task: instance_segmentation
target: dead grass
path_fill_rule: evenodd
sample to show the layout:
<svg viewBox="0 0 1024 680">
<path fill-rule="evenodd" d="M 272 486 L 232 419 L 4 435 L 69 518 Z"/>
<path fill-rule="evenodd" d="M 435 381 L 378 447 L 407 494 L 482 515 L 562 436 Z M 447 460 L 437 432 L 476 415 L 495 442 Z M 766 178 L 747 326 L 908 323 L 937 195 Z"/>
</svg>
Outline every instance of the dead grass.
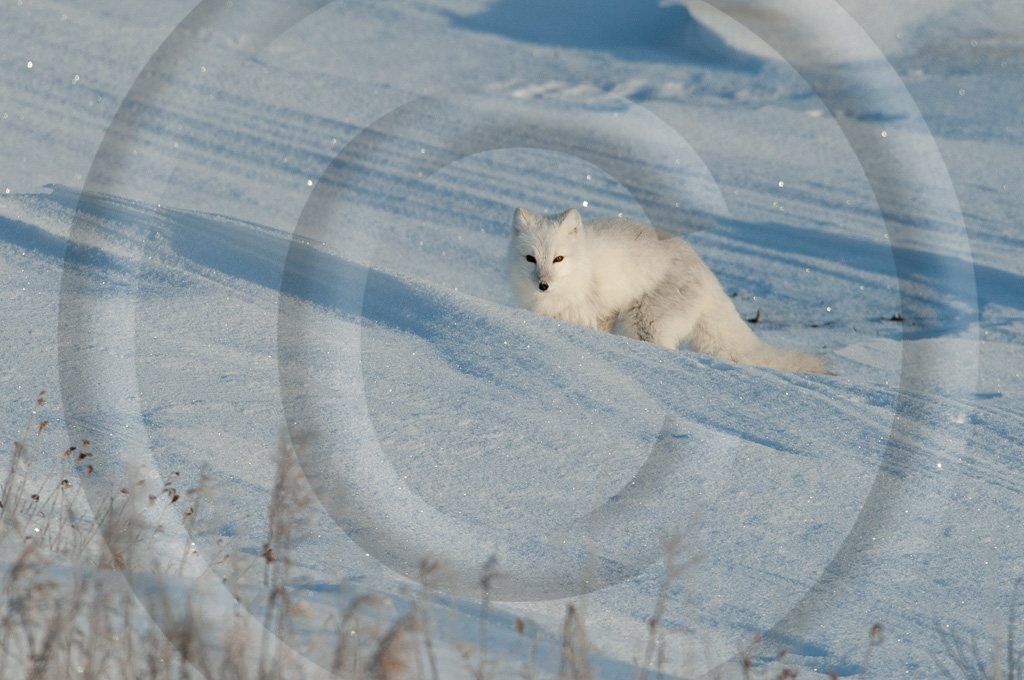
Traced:
<svg viewBox="0 0 1024 680">
<path fill-rule="evenodd" d="M 295 551 L 312 527 L 317 505 L 302 471 L 303 450 L 284 440 L 276 457 L 276 474 L 268 503 L 262 547 L 246 552 L 229 540 L 217 540 L 218 552 L 203 563 L 190 538 L 201 532 L 204 514 L 216 501 L 216 482 L 206 472 L 188 489 L 176 471 L 160 481 L 143 468 L 129 472 L 122 485 L 92 512 L 84 501 L 81 481 L 95 473 L 96 457 L 86 441 L 49 461 L 44 447 L 44 392 L 32 407 L 30 421 L 15 445 L 0 491 L 0 550 L 6 570 L 0 588 L 0 677 L 4 680 L 291 680 L 342 678 L 357 680 L 554 680 L 595 680 L 595 653 L 588 638 L 584 610 L 580 603 L 567 603 L 559 643 L 534 623 L 517 619 L 508 634 L 522 643 L 494 651 L 490 646 L 492 621 L 490 591 L 502 572 L 496 559 L 481 565 L 479 635 L 477 644 L 440 635 L 433 583 L 445 570 L 444 559 L 426 557 L 420 566 L 419 590 L 397 599 L 350 589 L 329 612 L 322 598 L 305 598 L 296 587 Z M 671 586 L 696 560 L 681 560 L 682 537 L 666 543 L 665 578 L 649 623 L 646 647 L 635 665 L 634 680 L 666 679 L 670 634 L 663 624 Z M 783 664 L 784 653 L 772 667 L 759 667 L 741 652 L 742 663 L 735 677 L 775 680 L 797 676 L 797 668 Z M 1021 680 L 1019 655 L 1011 658 L 1007 680 Z M 181 555 L 168 557 L 157 548 L 184 543 Z M 953 637 L 950 647 L 964 646 Z M 228 591 L 235 602 L 223 602 Z"/>
<path fill-rule="evenodd" d="M 1020 594 L 1023 581 L 1019 578 L 1014 584 L 1011 603 L 1004 634 L 995 631 L 990 640 L 985 644 L 978 635 L 966 635 L 948 626 L 937 622 L 935 627 L 944 653 L 944 658 L 934 657 L 934 662 L 946 680 L 1024 680 L 1024 650 L 1017 638 L 1017 609 L 1020 604 Z"/>
</svg>

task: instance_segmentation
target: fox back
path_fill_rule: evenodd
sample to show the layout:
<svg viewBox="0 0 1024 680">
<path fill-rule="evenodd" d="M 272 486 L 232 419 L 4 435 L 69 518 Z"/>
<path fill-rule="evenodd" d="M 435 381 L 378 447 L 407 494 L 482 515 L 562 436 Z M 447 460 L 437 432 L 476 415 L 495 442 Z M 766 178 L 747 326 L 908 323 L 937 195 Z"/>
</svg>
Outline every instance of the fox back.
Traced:
<svg viewBox="0 0 1024 680">
<path fill-rule="evenodd" d="M 571 209 L 556 217 L 537 216 L 520 208 L 515 210 L 509 256 L 510 277 L 519 303 L 533 312 L 606 332 L 620 331 L 623 335 L 675 349 L 685 342 L 691 349 L 742 363 L 791 371 L 828 372 L 827 363 L 819 355 L 771 346 L 760 341 L 739 314 L 713 273 L 685 240 L 651 226 L 621 217 L 594 221 L 584 225 L 577 210 Z"/>
</svg>

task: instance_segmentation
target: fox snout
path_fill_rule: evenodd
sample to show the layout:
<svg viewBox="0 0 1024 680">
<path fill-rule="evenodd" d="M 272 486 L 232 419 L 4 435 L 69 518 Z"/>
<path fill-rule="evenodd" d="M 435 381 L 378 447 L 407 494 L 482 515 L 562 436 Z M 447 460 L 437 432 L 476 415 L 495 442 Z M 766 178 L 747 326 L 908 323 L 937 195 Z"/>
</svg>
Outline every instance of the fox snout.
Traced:
<svg viewBox="0 0 1024 680">
<path fill-rule="evenodd" d="M 537 287 L 542 292 L 549 290 L 551 280 L 555 278 L 556 272 L 552 271 L 551 267 L 543 266 L 538 266 L 536 272 Z"/>
</svg>

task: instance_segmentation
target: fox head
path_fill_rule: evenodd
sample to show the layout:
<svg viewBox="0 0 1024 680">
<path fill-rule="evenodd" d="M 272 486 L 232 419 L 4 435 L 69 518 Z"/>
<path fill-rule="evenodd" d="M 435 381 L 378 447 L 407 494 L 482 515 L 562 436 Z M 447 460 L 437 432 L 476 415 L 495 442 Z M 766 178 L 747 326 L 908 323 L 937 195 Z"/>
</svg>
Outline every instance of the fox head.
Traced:
<svg viewBox="0 0 1024 680">
<path fill-rule="evenodd" d="M 513 218 L 513 236 L 509 252 L 511 274 L 520 302 L 532 307 L 529 303 L 536 296 L 556 296 L 568 292 L 567 288 L 586 284 L 589 272 L 585 248 L 585 234 L 580 214 L 575 208 L 555 217 L 548 217 L 531 213 L 521 208 L 517 208 Z"/>
</svg>

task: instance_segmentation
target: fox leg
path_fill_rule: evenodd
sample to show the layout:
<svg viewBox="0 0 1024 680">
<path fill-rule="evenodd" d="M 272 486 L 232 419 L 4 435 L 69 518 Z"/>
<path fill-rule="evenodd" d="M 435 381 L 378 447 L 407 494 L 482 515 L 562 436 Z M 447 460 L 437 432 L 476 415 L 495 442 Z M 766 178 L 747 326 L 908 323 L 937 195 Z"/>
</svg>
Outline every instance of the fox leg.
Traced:
<svg viewBox="0 0 1024 680">
<path fill-rule="evenodd" d="M 677 350 L 682 341 L 690 335 L 700 316 L 700 308 L 695 304 L 687 304 L 676 296 L 671 300 L 667 300 L 661 295 L 644 295 L 627 308 L 621 316 L 621 332 L 625 336 Z"/>
<path fill-rule="evenodd" d="M 617 318 L 617 314 L 613 313 L 611 315 L 598 319 L 597 324 L 597 330 L 599 330 L 608 333 L 614 333 Z"/>
</svg>

